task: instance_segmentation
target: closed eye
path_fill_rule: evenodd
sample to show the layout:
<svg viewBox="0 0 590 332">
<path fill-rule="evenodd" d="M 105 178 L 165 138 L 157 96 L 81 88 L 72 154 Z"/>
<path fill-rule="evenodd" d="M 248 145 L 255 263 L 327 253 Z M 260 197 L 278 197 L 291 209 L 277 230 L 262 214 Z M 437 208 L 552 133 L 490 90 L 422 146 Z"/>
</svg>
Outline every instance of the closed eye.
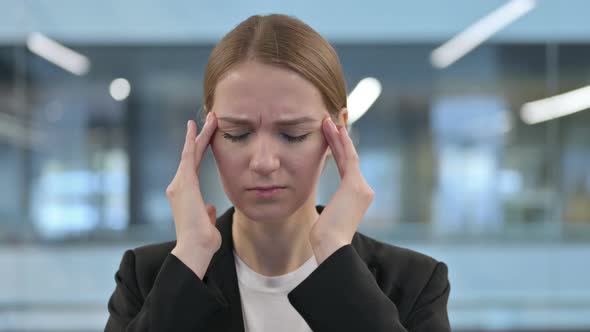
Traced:
<svg viewBox="0 0 590 332">
<path fill-rule="evenodd" d="M 291 136 L 284 134 L 281 135 L 290 143 L 294 143 L 301 142 L 306 139 L 309 134 L 305 134 L 300 136 Z"/>
<path fill-rule="evenodd" d="M 296 143 L 301 142 L 305 140 L 309 134 L 310 133 L 299 136 L 292 136 L 284 134 L 280 135 L 289 143 Z M 251 133 L 247 133 L 237 136 L 231 135 L 228 133 L 223 133 L 224 138 L 233 142 L 241 142 L 245 140 L 249 135 Z"/>
<path fill-rule="evenodd" d="M 244 135 L 234 136 L 227 133 L 224 133 L 223 136 L 224 138 L 232 141 L 233 142 L 237 142 L 245 140 L 245 139 L 249 134 L 250 133 L 242 134 Z"/>
</svg>

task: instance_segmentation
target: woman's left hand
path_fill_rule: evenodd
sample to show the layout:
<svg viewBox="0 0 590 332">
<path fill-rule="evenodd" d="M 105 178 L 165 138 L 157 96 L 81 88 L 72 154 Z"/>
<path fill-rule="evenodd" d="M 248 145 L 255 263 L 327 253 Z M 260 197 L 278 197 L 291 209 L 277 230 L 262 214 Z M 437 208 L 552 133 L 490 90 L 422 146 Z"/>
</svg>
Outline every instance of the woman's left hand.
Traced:
<svg viewBox="0 0 590 332">
<path fill-rule="evenodd" d="M 368 184 L 361 173 L 358 155 L 352 141 L 349 136 L 345 126 L 337 127 L 328 115 L 322 122 L 322 129 L 336 162 L 341 179 L 340 185 L 332 198 L 323 210 L 310 232 L 310 242 L 317 260 L 319 264 L 341 247 L 351 243 L 354 235 L 364 215 L 374 198 L 374 192 Z"/>
</svg>

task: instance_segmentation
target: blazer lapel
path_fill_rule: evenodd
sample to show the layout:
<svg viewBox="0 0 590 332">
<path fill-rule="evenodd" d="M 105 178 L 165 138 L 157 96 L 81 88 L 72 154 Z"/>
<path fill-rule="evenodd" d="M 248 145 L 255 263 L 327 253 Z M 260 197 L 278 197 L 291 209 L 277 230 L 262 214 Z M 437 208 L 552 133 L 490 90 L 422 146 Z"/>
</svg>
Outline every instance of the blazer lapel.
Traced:
<svg viewBox="0 0 590 332">
<path fill-rule="evenodd" d="M 228 305 L 227 309 L 223 312 L 219 323 L 224 327 L 219 330 L 235 332 L 245 332 L 244 327 L 241 302 L 233 252 L 232 224 L 234 208 L 233 206 L 217 219 L 216 225 L 221 234 L 222 240 L 222 244 L 220 248 L 213 257 L 209 267 L 204 277 L 204 281 L 215 290 L 221 292 Z"/>
<path fill-rule="evenodd" d="M 216 325 L 215 330 L 221 331 L 240 332 L 245 332 L 241 301 L 233 251 L 233 239 L 232 232 L 233 214 L 236 209 L 232 206 L 222 215 L 217 219 L 216 226 L 220 232 L 222 239 L 222 243 L 220 248 L 213 257 L 208 269 L 204 277 L 203 281 L 215 292 L 222 295 L 222 298 L 226 300 L 227 307 L 224 311 L 220 312 L 218 318 L 214 323 Z M 356 248 L 358 247 L 358 234 L 355 234 L 352 245 Z M 316 209 L 320 214 L 325 206 L 317 205 Z M 361 251 L 361 255 L 365 261 L 365 253 Z M 375 276 L 376 272 L 371 268 L 371 271 Z"/>
</svg>

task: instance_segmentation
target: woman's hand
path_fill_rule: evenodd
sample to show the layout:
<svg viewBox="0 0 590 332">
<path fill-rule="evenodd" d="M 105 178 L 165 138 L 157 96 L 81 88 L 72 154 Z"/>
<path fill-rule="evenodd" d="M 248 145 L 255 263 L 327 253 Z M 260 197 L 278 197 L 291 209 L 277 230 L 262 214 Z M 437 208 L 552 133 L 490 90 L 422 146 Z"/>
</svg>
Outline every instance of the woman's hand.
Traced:
<svg viewBox="0 0 590 332">
<path fill-rule="evenodd" d="M 334 252 L 343 246 L 351 243 L 354 235 L 364 215 L 374 198 L 374 192 L 365 180 L 361 173 L 358 155 L 345 127 L 337 128 L 329 116 L 322 121 L 322 129 L 336 162 L 341 179 L 341 183 L 334 195 L 322 212 L 310 232 L 310 239 L 318 265 Z"/>
<path fill-rule="evenodd" d="M 197 273 L 202 278 L 212 256 L 221 246 L 221 235 L 215 226 L 216 220 L 216 212 L 215 207 L 204 203 L 200 189 L 198 175 L 201 162 L 212 137 L 217 127 L 217 121 L 214 113 L 210 112 L 201 132 L 198 136 L 195 121 L 189 120 L 187 124 L 187 132 L 180 163 L 175 176 L 166 189 L 166 194 L 172 208 L 175 226 L 177 242 L 172 252 Z"/>
</svg>

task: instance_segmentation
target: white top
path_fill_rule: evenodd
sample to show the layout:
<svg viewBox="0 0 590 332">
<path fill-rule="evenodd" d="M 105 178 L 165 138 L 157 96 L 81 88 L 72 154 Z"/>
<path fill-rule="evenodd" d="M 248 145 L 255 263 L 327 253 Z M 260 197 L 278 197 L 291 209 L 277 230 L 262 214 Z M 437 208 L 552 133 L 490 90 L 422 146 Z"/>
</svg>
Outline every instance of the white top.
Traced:
<svg viewBox="0 0 590 332">
<path fill-rule="evenodd" d="M 239 257 L 234 250 L 235 262 L 241 300 L 242 310 L 246 332 L 274 332 L 278 331 L 293 332 L 312 332 L 310 328 L 301 316 L 292 306 L 287 298 L 287 294 L 311 274 L 318 265 L 315 256 L 310 257 L 304 264 L 292 272 L 279 276 L 270 277 L 262 275 L 254 271 L 243 261 Z"/>
</svg>

